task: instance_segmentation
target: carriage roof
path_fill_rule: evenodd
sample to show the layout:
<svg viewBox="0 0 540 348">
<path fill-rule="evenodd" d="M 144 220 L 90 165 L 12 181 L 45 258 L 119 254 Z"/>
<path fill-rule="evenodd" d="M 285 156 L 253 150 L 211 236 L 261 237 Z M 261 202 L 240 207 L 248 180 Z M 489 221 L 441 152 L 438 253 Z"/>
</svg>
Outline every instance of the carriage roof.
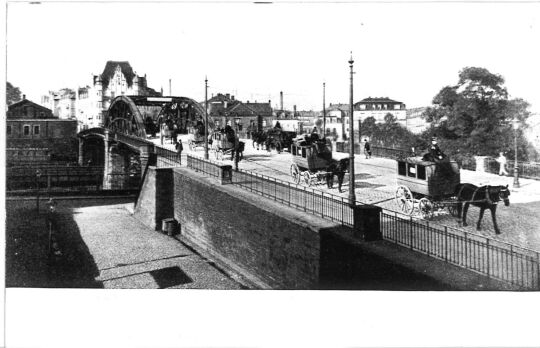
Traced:
<svg viewBox="0 0 540 348">
<path fill-rule="evenodd" d="M 303 170 L 316 171 L 324 169 L 329 165 L 332 160 L 332 151 L 324 141 L 308 143 L 304 141 L 294 141 L 291 147 L 291 153 L 293 157 L 292 161 Z"/>
<path fill-rule="evenodd" d="M 398 162 L 404 162 L 417 165 L 428 166 L 433 166 L 438 164 L 438 163 L 430 161 L 426 161 L 421 158 L 423 157 L 417 156 L 415 157 L 408 157 L 403 159 L 399 159 Z M 452 161 L 451 159 L 450 163 L 457 163 L 456 161 Z"/>
</svg>

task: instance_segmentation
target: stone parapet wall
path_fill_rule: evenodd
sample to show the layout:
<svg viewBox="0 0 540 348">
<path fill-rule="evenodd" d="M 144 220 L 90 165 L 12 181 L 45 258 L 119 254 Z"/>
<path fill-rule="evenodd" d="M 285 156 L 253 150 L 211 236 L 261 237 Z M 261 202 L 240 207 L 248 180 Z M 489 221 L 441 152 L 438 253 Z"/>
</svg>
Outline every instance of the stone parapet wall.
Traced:
<svg viewBox="0 0 540 348">
<path fill-rule="evenodd" d="M 228 261 L 243 270 L 243 274 L 273 289 L 306 289 L 318 287 L 319 282 L 321 230 L 332 228 L 335 224 L 291 210 L 284 206 L 240 190 L 231 185 L 220 185 L 213 180 L 196 176 L 188 169 L 174 168 L 174 214 L 180 225 L 182 235 L 210 253 Z"/>
</svg>

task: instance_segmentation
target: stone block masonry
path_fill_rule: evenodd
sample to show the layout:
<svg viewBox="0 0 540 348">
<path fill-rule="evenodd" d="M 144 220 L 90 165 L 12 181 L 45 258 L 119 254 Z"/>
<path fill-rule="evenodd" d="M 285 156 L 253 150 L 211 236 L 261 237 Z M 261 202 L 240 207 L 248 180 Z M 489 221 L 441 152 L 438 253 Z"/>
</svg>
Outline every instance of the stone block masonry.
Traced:
<svg viewBox="0 0 540 348">
<path fill-rule="evenodd" d="M 173 185 L 173 172 L 172 168 L 159 168 L 149 167 L 137 201 L 134 210 L 134 215 L 139 221 L 155 230 L 161 230 L 161 221 L 164 219 L 174 217 L 173 205 L 174 207 L 173 196 L 174 192 Z"/>
<path fill-rule="evenodd" d="M 188 169 L 174 168 L 174 216 L 179 221 L 182 235 L 213 255 L 237 269 L 248 278 L 265 288 L 282 289 L 305 289 L 318 288 L 319 282 L 321 232 L 326 229 L 335 228 L 335 224 L 291 209 L 281 204 L 270 201 L 245 191 L 239 190 L 232 185 L 221 185 L 212 179 L 196 176 Z"/>
</svg>

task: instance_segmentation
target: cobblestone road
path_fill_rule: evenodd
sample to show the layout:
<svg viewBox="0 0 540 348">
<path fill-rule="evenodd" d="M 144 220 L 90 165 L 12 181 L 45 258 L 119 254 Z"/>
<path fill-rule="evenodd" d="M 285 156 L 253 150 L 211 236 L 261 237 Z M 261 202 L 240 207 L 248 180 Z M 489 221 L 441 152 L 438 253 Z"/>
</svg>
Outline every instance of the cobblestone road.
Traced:
<svg viewBox="0 0 540 348">
<path fill-rule="evenodd" d="M 497 210 L 497 221 L 502 234 L 495 234 L 491 217 L 488 211 L 484 214 L 480 231 L 475 230 L 479 214 L 479 209 L 475 207 L 470 207 L 467 219 L 469 226 L 462 228 L 457 218 L 451 216 L 446 208 L 437 212 L 431 222 L 492 238 L 499 241 L 509 243 L 536 251 L 540 251 L 540 190 L 540 181 L 525 179 L 520 179 L 520 188 L 512 189 L 513 177 L 500 177 L 493 174 L 461 170 L 461 182 L 479 185 L 509 185 L 511 192 L 509 208 L 500 203 Z M 394 199 L 396 187 L 396 162 L 390 159 L 380 158 L 365 159 L 362 155 L 355 155 L 355 191 L 357 199 L 364 203 L 375 204 L 392 211 L 399 211 Z M 244 140 L 246 144 L 244 159 L 240 164 L 240 168 L 279 179 L 291 183 L 290 168 L 292 161 L 291 155 L 286 152 L 278 154 L 274 151 L 270 152 L 253 149 L 250 140 Z M 316 185 L 316 189 L 344 197 L 348 197 L 348 176 L 346 176 L 342 193 L 337 192 L 337 188 L 329 189 L 324 185 Z M 192 152 L 185 146 L 186 152 L 201 156 L 204 150 L 199 148 Z M 335 158 L 345 157 L 349 154 L 339 153 L 334 153 Z M 173 145 L 165 144 L 164 146 L 172 149 Z M 187 144 L 187 137 L 183 137 L 184 144 Z"/>
</svg>

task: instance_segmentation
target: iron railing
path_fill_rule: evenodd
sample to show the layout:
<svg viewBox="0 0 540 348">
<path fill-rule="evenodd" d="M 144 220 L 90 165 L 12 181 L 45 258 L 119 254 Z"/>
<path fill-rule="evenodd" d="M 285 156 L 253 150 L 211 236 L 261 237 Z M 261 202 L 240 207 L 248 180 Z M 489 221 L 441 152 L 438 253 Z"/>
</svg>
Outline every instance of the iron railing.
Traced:
<svg viewBox="0 0 540 348">
<path fill-rule="evenodd" d="M 162 167 L 181 166 L 181 158 L 176 151 L 165 148 L 159 146 L 155 146 L 155 150 L 157 157 L 157 161 L 156 165 L 158 168 Z M 184 155 L 182 158 L 186 156 Z"/>
<path fill-rule="evenodd" d="M 187 167 L 196 171 L 214 177 L 219 178 L 221 174 L 220 167 L 224 165 L 224 163 L 216 161 L 210 160 L 206 160 L 203 158 L 190 155 L 187 155 Z"/>
<path fill-rule="evenodd" d="M 540 163 L 530 162 L 518 162 L 518 176 L 521 178 L 537 179 L 536 180 L 540 179 Z M 493 158 L 487 158 L 485 165 L 485 170 L 490 173 L 497 174 L 499 173 L 500 164 Z M 507 163 L 506 168 L 510 176 L 514 175 L 515 166 L 515 162 L 512 160 L 508 160 Z"/>
<path fill-rule="evenodd" d="M 64 190 L 69 189 L 77 190 L 83 188 L 91 189 L 101 185 L 103 181 L 103 167 L 99 166 L 85 167 L 71 166 L 51 166 L 29 167 L 24 166 L 22 167 L 10 167 L 6 168 L 6 191 L 45 189 L 49 190 L 60 189 Z"/>
<path fill-rule="evenodd" d="M 540 253 L 524 248 L 464 231 L 413 218 L 384 208 L 381 213 L 381 228 L 384 239 L 450 263 L 517 286 L 527 290 L 540 290 Z M 233 184 L 257 194 L 296 209 L 351 227 L 353 226 L 353 210 L 349 204 L 349 200 L 345 198 L 249 171 L 241 170 L 233 172 L 232 180 Z M 213 176 L 219 176 L 220 162 L 207 161 L 201 158 L 188 156 L 188 167 Z M 356 200 L 356 205 L 365 204 Z"/>
<path fill-rule="evenodd" d="M 381 214 L 381 228 L 384 239 L 455 265 L 471 270 L 489 277 L 509 283 L 528 290 L 540 290 L 540 253 L 538 252 L 461 230 L 435 224 L 431 224 L 427 221 L 414 219 L 400 213 L 383 210 Z"/>
</svg>

